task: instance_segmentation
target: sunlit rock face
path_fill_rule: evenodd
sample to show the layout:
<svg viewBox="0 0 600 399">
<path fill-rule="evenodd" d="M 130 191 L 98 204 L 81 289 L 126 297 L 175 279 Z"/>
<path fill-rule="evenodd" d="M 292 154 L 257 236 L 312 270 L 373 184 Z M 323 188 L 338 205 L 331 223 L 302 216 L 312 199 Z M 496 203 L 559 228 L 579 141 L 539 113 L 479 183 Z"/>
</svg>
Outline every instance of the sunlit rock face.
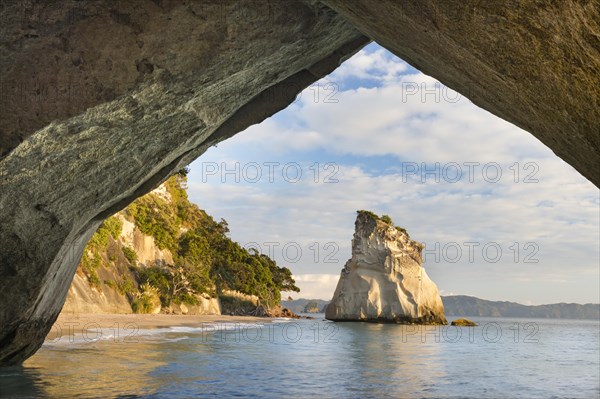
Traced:
<svg viewBox="0 0 600 399">
<path fill-rule="evenodd" d="M 359 213 L 355 225 L 355 231 L 352 243 L 352 258 L 346 263 L 331 302 L 326 309 L 326 318 L 335 321 L 359 321 L 434 324 L 447 324 L 444 314 L 444 308 L 436 285 L 430 279 L 422 266 L 421 253 L 424 247 L 421 243 L 411 240 L 406 232 L 367 213 Z"/>
<path fill-rule="evenodd" d="M 598 0 L 560 0 L 512 1 L 508 4 L 501 1 L 460 0 L 323 0 L 323 2 L 344 16 L 365 34 L 413 66 L 467 97 L 475 104 L 531 133 L 594 184 L 600 186 L 600 7 Z"/>
<path fill-rule="evenodd" d="M 55 2 L 25 1 L 3 2 L 0 8 L 0 328 L 0 365 L 19 364 L 40 347 L 61 309 L 85 245 L 101 221 L 149 191 L 217 143 L 286 107 L 302 89 L 324 76 L 367 43 L 367 39 L 347 21 L 319 2 L 283 1 L 268 2 L 207 0 L 199 2 L 139 0 L 134 2 L 105 0 L 86 2 L 64 0 Z"/>
</svg>

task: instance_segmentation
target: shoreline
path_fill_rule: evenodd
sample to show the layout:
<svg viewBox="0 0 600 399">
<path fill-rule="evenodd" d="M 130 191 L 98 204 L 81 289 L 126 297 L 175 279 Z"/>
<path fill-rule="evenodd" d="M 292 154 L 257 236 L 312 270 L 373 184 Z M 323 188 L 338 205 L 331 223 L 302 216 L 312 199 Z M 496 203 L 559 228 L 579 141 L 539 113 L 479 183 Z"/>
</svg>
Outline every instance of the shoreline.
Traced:
<svg viewBox="0 0 600 399">
<path fill-rule="evenodd" d="M 161 314 L 102 314 L 80 313 L 61 313 L 53 325 L 49 333 L 45 338 L 45 342 L 55 342 L 65 337 L 94 336 L 99 332 L 103 336 L 107 331 L 120 332 L 126 336 L 126 332 L 174 327 L 201 327 L 205 324 L 246 324 L 253 323 L 260 324 L 271 323 L 275 318 L 248 316 L 213 315 L 183 315 Z"/>
</svg>

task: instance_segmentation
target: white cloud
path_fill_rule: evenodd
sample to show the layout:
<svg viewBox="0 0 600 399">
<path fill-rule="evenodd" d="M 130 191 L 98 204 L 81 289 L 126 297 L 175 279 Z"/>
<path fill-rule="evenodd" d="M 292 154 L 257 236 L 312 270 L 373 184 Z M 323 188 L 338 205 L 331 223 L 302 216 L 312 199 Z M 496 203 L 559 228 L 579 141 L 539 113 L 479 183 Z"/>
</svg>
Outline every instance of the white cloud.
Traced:
<svg viewBox="0 0 600 399">
<path fill-rule="evenodd" d="M 489 161 L 502 162 L 515 161 L 515 153 L 524 156 L 553 156 L 550 150 L 541 145 L 533 136 L 475 106 L 464 97 L 454 101 L 459 95 L 424 74 L 403 75 L 403 77 L 380 87 L 349 89 L 336 94 L 337 103 L 315 102 L 311 92 L 306 92 L 297 103 L 292 104 L 285 112 L 285 117 L 272 118 L 261 124 L 253 126 L 240 135 L 239 142 L 261 150 L 280 155 L 297 151 L 325 150 L 334 154 L 391 155 L 401 160 L 442 162 L 459 161 Z"/>
<path fill-rule="evenodd" d="M 429 88 L 435 87 L 434 79 L 413 71 L 404 63 L 383 50 L 371 48 L 368 52 L 360 52 L 324 81 L 338 80 L 343 88 L 354 79 L 368 79 L 373 73 L 377 86 L 349 88 L 336 94 L 339 103 L 313 103 L 312 91 L 304 93 L 299 101 L 277 115 L 221 144 L 192 165 L 189 196 L 211 214 L 229 220 L 233 238 L 241 242 L 280 243 L 273 255 L 277 261 L 290 267 L 297 276 L 320 275 L 335 276 L 349 257 L 355 210 L 366 209 L 389 214 L 408 230 L 412 238 L 429 243 L 499 242 L 506 254 L 498 263 L 481 262 L 426 263 L 428 274 L 447 292 L 466 293 L 490 299 L 514 300 L 597 302 L 600 285 L 599 255 L 600 227 L 598 190 L 530 134 L 476 107 L 463 97 L 459 102 L 435 101 L 431 94 L 422 102 L 419 93 L 405 97 L 407 88 L 427 84 Z M 296 162 L 302 166 L 303 176 L 298 183 L 285 182 L 279 168 L 272 184 L 265 177 L 257 183 L 225 181 L 213 175 L 201 182 L 202 162 L 258 162 Z M 473 183 L 465 176 L 456 183 L 436 182 L 430 177 L 423 183 L 419 177 L 402 175 L 402 161 L 433 165 L 455 162 L 464 167 L 464 162 L 499 163 L 503 175 L 498 183 L 487 182 L 479 165 Z M 329 298 L 333 291 L 331 282 L 301 280 L 302 296 Z M 335 176 L 339 183 L 324 184 L 322 168 L 318 184 L 313 181 L 315 161 L 321 168 L 328 162 L 335 162 L 339 169 Z M 524 245 L 531 242 L 539 246 L 539 263 L 523 263 Z M 295 242 L 303 249 L 301 258 L 290 262 L 282 252 L 283 246 Z M 331 264 L 323 262 L 326 243 L 333 243 L 339 248 Z M 521 260 L 515 263 L 508 247 L 519 242 Z M 524 183 L 525 176 L 537 168 L 536 183 Z M 315 262 L 315 241 L 321 250 Z M 454 98 L 452 91 L 444 91 L 446 98 Z M 514 182 L 515 170 L 519 171 L 518 182 Z"/>
<path fill-rule="evenodd" d="M 297 285 L 302 286 L 302 291 L 300 294 L 296 293 L 285 293 L 281 296 L 286 297 L 290 295 L 297 298 L 301 297 L 311 299 L 320 299 L 329 300 L 331 299 L 339 278 L 339 274 L 334 275 L 332 274 L 300 274 L 294 276 Z"/>
<path fill-rule="evenodd" d="M 369 51 L 369 48 L 362 50 L 344 63 L 342 67 L 333 72 L 327 79 L 334 82 L 347 80 L 351 78 L 377 81 L 381 84 L 386 82 L 395 80 L 403 73 L 407 71 L 409 67 L 406 63 L 395 57 L 391 57 L 387 51 L 377 46 L 375 51 Z"/>
</svg>

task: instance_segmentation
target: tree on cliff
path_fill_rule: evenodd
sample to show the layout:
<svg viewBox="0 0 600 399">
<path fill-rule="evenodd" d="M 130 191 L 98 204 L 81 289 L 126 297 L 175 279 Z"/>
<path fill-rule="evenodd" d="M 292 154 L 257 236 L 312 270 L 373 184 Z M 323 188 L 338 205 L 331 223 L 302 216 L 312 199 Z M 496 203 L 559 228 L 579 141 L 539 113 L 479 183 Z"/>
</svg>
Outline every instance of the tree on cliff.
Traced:
<svg viewBox="0 0 600 399">
<path fill-rule="evenodd" d="M 392 219 L 389 215 L 385 214 L 383 215 L 382 215 L 380 219 L 385 223 L 390 224 L 392 225 L 393 223 Z"/>
<path fill-rule="evenodd" d="M 238 291 L 244 294 L 257 296 L 262 304 L 268 307 L 279 305 L 282 290 L 299 292 L 289 268 L 279 267 L 274 260 L 254 250 L 247 250 L 228 237 L 229 227 L 224 218 L 217 222 L 208 214 L 189 201 L 186 190 L 187 182 L 186 173 L 181 172 L 171 177 L 165 184 L 166 191 L 161 194 L 151 193 L 136 200 L 121 213 L 143 233 L 153 237 L 159 248 L 169 250 L 173 256 L 174 265 L 160 264 L 137 266 L 137 262 L 131 261 L 131 268 L 135 270 L 138 285 L 146 284 L 156 289 L 163 305 L 168 307 L 172 302 L 194 304 L 198 295 L 218 296 L 226 290 Z M 118 218 L 112 217 L 101 226 L 90 242 L 89 252 L 97 254 L 106 249 L 106 237 L 110 235 L 117 240 L 122 226 L 117 225 Z M 102 260 L 100 256 L 91 256 L 89 260 L 86 254 L 85 268 L 92 273 L 96 263 Z M 96 278 L 92 280 L 98 285 L 102 283 Z M 135 293 L 131 293 L 130 297 L 140 297 Z M 130 253 L 127 259 L 135 259 Z"/>
</svg>

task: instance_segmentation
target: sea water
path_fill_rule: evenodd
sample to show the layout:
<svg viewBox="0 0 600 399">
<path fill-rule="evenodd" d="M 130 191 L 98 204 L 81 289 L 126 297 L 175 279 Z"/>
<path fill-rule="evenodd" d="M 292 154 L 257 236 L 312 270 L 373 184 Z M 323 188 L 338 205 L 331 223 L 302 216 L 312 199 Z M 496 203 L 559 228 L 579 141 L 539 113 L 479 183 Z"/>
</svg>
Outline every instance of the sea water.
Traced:
<svg viewBox="0 0 600 399">
<path fill-rule="evenodd" d="M 185 398 L 195 397 L 314 398 L 598 398 L 600 394 L 600 326 L 599 321 L 490 318 L 474 318 L 479 327 L 434 327 L 344 322 L 334 323 L 323 320 L 323 315 L 316 315 L 314 320 L 295 320 L 277 319 L 270 323 L 218 323 L 179 327 L 140 330 L 134 325 L 114 326 L 108 329 L 91 326 L 83 336 L 76 337 L 63 333 L 48 340 L 40 350 L 21 367 L 0 369 L 0 397 L 114 397 Z"/>
</svg>

